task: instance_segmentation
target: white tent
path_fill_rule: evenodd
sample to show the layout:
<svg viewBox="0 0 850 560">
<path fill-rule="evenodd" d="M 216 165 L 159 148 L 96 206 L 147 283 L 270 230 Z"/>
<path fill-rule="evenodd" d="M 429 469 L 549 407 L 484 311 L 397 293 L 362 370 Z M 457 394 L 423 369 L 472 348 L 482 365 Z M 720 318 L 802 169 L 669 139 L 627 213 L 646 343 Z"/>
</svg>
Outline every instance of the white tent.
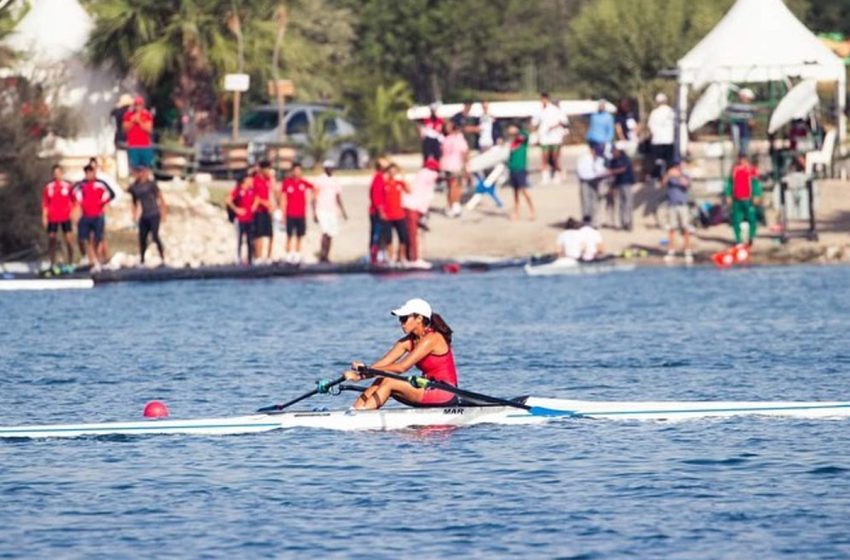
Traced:
<svg viewBox="0 0 850 560">
<path fill-rule="evenodd" d="M 687 108 L 687 92 L 690 87 L 697 89 L 708 83 L 734 83 L 778 81 L 788 78 L 795 78 L 837 82 L 839 138 L 844 139 L 846 124 L 844 113 L 844 102 L 846 94 L 846 72 L 843 62 L 794 16 L 781 0 L 738 0 L 721 21 L 688 53 L 678 61 L 680 114 L 684 115 Z"/>
<path fill-rule="evenodd" d="M 88 66 L 84 60 L 84 47 L 93 26 L 91 18 L 77 0 L 33 0 L 32 6 L 7 40 L 8 45 L 21 53 L 16 67 L 11 72 L 35 80 L 47 85 L 48 103 L 70 106 L 77 116 L 79 128 L 77 137 L 73 140 L 57 139 L 56 148 L 63 156 L 88 157 L 114 153 L 114 129 L 108 117 L 117 100 L 122 80 L 113 72 Z"/>
</svg>

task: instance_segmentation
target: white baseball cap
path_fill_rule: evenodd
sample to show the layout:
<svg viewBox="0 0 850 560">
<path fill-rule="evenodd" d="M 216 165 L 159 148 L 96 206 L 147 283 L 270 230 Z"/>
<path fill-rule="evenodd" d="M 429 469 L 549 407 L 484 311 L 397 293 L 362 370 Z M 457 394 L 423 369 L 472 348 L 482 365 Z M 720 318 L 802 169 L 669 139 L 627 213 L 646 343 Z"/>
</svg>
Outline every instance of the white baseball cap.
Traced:
<svg viewBox="0 0 850 560">
<path fill-rule="evenodd" d="M 655 98 L 655 102 L 658 104 L 662 104 L 667 102 L 668 100 L 667 95 L 661 92 L 660 92 L 656 94 Z"/>
<path fill-rule="evenodd" d="M 322 166 L 326 169 L 332 169 L 336 168 L 336 164 L 333 160 L 329 159 L 328 159 L 323 162 Z"/>
<path fill-rule="evenodd" d="M 400 307 L 391 311 L 392 315 L 399 317 L 415 314 L 431 319 L 432 311 L 430 304 L 422 298 L 414 298 L 407 301 Z"/>
</svg>

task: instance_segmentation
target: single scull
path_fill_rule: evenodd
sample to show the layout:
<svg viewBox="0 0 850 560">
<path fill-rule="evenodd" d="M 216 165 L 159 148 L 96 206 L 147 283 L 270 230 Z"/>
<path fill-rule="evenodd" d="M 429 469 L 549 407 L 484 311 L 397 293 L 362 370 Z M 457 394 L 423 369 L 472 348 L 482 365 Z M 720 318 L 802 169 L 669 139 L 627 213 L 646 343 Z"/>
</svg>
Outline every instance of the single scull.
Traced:
<svg viewBox="0 0 850 560">
<path fill-rule="evenodd" d="M 390 430 L 434 426 L 466 426 L 480 424 L 532 424 L 545 422 L 555 418 L 625 420 L 682 420 L 712 417 L 765 416 L 807 418 L 840 418 L 850 416 L 850 402 L 671 402 L 598 402 L 529 397 L 516 402 L 531 409 L 498 405 L 453 406 L 442 408 L 386 408 L 374 411 L 339 410 L 335 411 L 296 411 L 223 418 L 184 420 L 150 420 L 144 421 L 0 427 L 0 438 L 48 438 L 94 436 L 170 434 L 197 435 L 223 435 L 246 434 L 293 428 L 314 428 L 330 430 Z"/>
</svg>

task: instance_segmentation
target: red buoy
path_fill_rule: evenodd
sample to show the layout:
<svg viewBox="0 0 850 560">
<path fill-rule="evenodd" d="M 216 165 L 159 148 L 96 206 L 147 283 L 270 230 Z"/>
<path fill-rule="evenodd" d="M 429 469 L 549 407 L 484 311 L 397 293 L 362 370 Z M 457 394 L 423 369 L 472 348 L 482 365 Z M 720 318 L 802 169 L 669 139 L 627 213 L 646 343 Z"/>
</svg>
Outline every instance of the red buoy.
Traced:
<svg viewBox="0 0 850 560">
<path fill-rule="evenodd" d="M 169 414 L 167 406 L 161 401 L 154 400 L 147 403 L 144 408 L 143 414 L 145 418 L 166 418 Z"/>
</svg>

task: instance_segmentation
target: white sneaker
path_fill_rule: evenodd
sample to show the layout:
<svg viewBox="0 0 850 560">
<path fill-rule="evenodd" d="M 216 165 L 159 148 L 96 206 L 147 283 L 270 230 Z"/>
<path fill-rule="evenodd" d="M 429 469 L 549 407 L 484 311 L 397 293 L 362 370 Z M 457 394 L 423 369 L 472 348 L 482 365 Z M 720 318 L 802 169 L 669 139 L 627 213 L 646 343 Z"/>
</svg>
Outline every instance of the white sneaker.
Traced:
<svg viewBox="0 0 850 560">
<path fill-rule="evenodd" d="M 665 262 L 672 262 L 675 258 L 676 254 L 674 250 L 669 250 L 665 256 L 664 259 Z"/>
<path fill-rule="evenodd" d="M 693 255 L 691 251 L 686 251 L 684 256 L 686 264 L 692 264 L 694 261 Z"/>
<path fill-rule="evenodd" d="M 414 268 L 426 270 L 430 269 L 434 266 L 429 262 L 422 259 L 418 259 L 410 263 L 410 267 Z"/>
</svg>

